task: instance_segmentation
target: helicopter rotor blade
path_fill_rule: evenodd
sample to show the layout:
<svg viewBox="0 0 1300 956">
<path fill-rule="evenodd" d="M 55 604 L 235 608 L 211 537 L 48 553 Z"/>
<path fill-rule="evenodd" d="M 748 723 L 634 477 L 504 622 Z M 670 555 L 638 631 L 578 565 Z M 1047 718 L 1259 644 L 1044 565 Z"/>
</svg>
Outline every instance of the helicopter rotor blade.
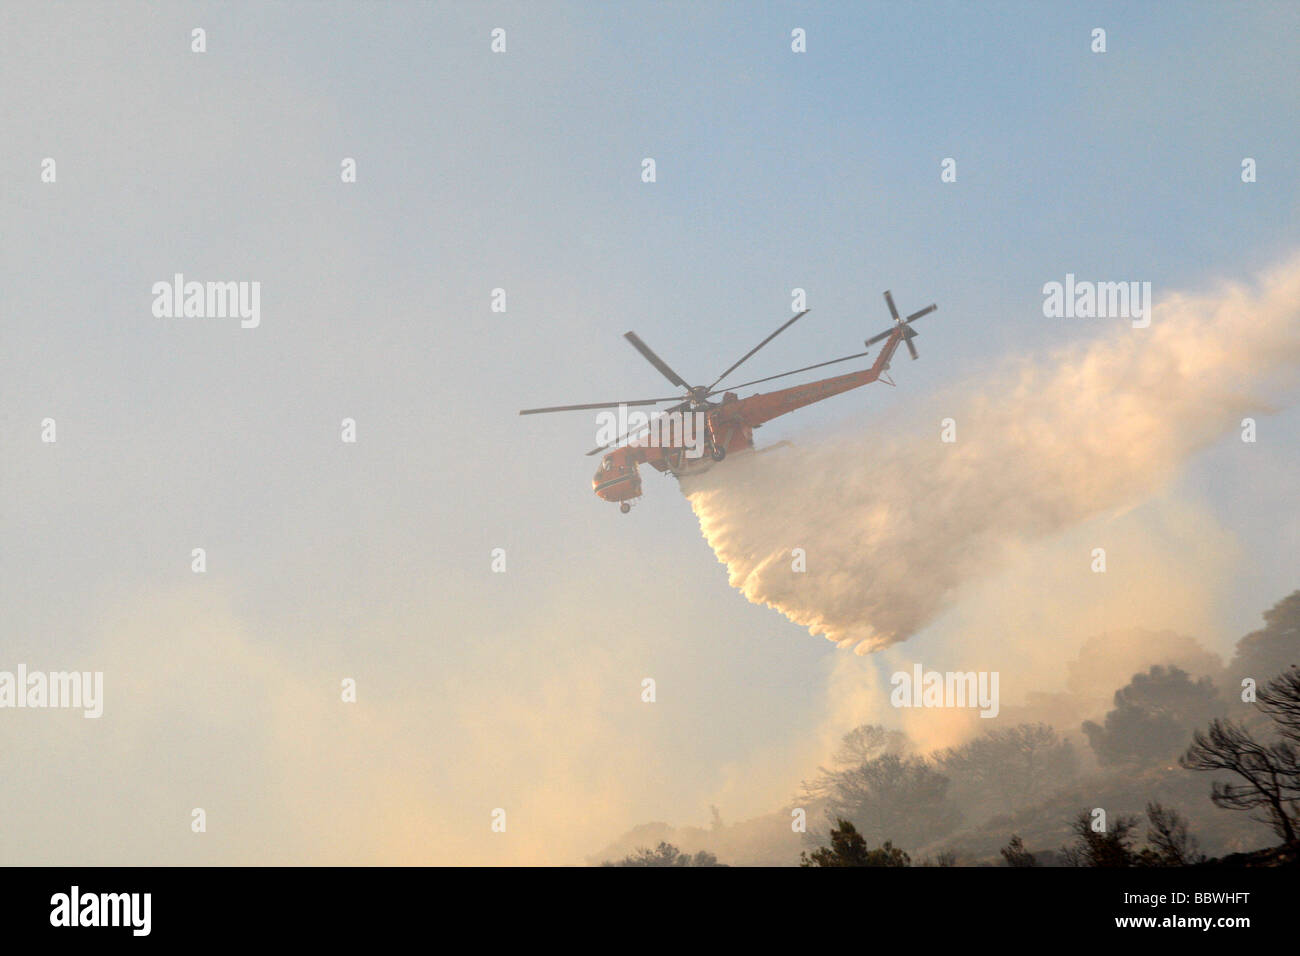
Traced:
<svg viewBox="0 0 1300 956">
<path fill-rule="evenodd" d="M 761 349 L 798 320 L 809 312 L 808 308 L 795 315 L 784 323 L 720 375 L 709 388 L 709 394 L 713 393 L 720 382 Z"/>
<path fill-rule="evenodd" d="M 674 385 L 689 389 L 691 387 L 647 345 L 637 336 L 635 332 L 629 331 L 624 336 L 650 363 Z"/>
<path fill-rule="evenodd" d="M 884 293 L 884 297 L 887 303 L 891 316 L 896 322 L 900 320 L 900 315 L 896 307 L 890 291 L 886 290 Z"/>
<path fill-rule="evenodd" d="M 735 389 L 739 389 L 795 374 L 854 359 L 862 358 L 872 354 L 867 351 L 804 367 L 799 369 L 762 378 L 730 387 Z"/>
<path fill-rule="evenodd" d="M 679 401 L 679 395 L 674 397 L 653 399 L 616 402 L 593 403 L 537 408 L 521 410 L 519 415 L 527 415 L 565 411 L 611 408 L 622 406 L 640 406 L 657 404 L 668 401 Z"/>
<path fill-rule="evenodd" d="M 887 292 L 885 294 L 892 313 L 897 325 L 868 339 L 863 343 L 869 346 L 887 338 L 901 325 L 909 324 L 924 316 L 937 310 L 937 304 L 932 304 L 910 315 L 905 319 L 900 318 L 894 306 L 891 294 Z M 913 332 L 907 338 L 909 339 L 917 333 Z M 909 350 L 915 349 L 909 345 Z"/>
</svg>

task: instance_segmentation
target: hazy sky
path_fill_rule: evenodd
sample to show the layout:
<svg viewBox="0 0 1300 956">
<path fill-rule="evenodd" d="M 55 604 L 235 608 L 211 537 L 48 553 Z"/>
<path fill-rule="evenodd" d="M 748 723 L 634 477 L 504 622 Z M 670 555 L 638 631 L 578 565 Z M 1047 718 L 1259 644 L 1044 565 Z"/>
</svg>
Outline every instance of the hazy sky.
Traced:
<svg viewBox="0 0 1300 956">
<path fill-rule="evenodd" d="M 7 863 L 364 862 L 575 862 L 636 822 L 704 823 L 713 802 L 728 820 L 776 808 L 853 712 L 854 684 L 878 682 L 876 669 L 735 593 L 673 481 L 646 470 L 646 497 L 628 517 L 590 494 L 595 421 L 582 413 L 519 419 L 520 407 L 672 394 L 620 335 L 632 328 L 691 382 L 708 382 L 789 315 L 791 289 L 806 288 L 811 315 L 751 363 L 754 377 L 849 353 L 887 321 L 880 292 L 891 287 L 903 311 L 940 303 L 921 331 L 922 361 L 896 363 L 897 390 L 875 385 L 764 427 L 761 441 L 896 427 L 892 410 L 1008 355 L 1095 335 L 1098 321 L 1044 319 L 1041 286 L 1065 277 L 1151 281 L 1156 295 L 1249 277 L 1300 248 L 1300 11 L 1293 4 L 1065 5 L 1022 4 L 454 3 L 4 4 L 0 5 L 0 669 L 104 670 L 105 716 L 0 710 L 0 860 Z M 1196 608 L 1133 607 L 1086 623 L 1186 627 L 1220 653 L 1296 586 L 1298 413 L 1266 418 L 1251 466 L 1227 444 L 1204 453 L 1121 532 L 1179 560 L 1147 569 L 1200 594 Z M 990 595 L 1024 589 L 1024 625 L 1042 627 L 1041 661 L 1063 661 L 1078 644 L 1041 600 L 1054 573 L 1045 551 L 978 588 L 906 650 L 928 666 L 962 665 L 974 640 L 1007 627 Z M 261 323 L 153 316 L 151 286 L 180 272 L 190 279 L 261 282 Z M 358 681 L 358 704 L 338 700 L 344 677 Z M 942 158 L 957 159 L 958 182 L 940 183 Z M 190 832 L 193 807 L 208 810 L 208 832 Z M 1107 29 L 1107 53 L 1089 51 L 1094 26 Z M 1258 183 L 1240 182 L 1245 156 L 1258 160 Z M 340 182 L 342 158 L 356 158 L 357 183 Z M 194 547 L 207 549 L 207 574 L 190 572 Z M 357 443 L 340 442 L 342 418 L 357 420 Z M 640 702 L 642 678 L 657 680 L 657 703 Z M 790 52 L 793 28 L 807 30 L 807 54 Z M 190 52 L 192 28 L 206 29 L 207 53 Z M 507 313 L 489 310 L 493 288 L 507 289 Z M 491 549 L 506 549 L 507 573 L 491 573 Z M 488 829 L 496 807 L 509 813 L 505 835 Z M 40 442 L 44 418 L 57 420 L 57 444 Z M 641 182 L 642 158 L 656 159 L 657 182 Z M 495 27 L 506 29 L 507 53 L 488 48 Z M 41 182 L 43 158 L 57 161 L 57 183 Z"/>
</svg>

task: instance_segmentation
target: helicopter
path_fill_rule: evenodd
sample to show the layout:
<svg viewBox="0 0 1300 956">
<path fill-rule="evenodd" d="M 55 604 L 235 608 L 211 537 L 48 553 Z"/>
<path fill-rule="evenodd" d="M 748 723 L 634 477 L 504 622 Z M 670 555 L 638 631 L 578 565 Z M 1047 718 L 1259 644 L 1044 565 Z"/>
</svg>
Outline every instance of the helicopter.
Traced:
<svg viewBox="0 0 1300 956">
<path fill-rule="evenodd" d="M 914 361 L 919 355 L 913 340 L 918 334 L 911 324 L 938 309 L 935 303 L 901 318 L 890 291 L 883 292 L 894 325 L 864 341 L 865 351 L 731 386 L 722 391 L 720 400 L 711 400 L 720 392 L 719 385 L 745 362 L 810 311 L 806 309 L 794 315 L 723 372 L 710 386 L 690 386 L 633 331 L 623 337 L 673 385 L 685 390 L 683 394 L 662 398 L 543 407 L 520 410 L 519 415 L 618 408 L 626 416 L 626 408 L 678 403 L 651 416 L 642 412 L 632 413 L 646 419 L 615 439 L 586 453 L 590 457 L 606 451 L 592 480 L 593 492 L 603 500 L 618 503 L 622 513 L 630 512 L 631 502 L 643 494 L 639 465 L 646 463 L 661 472 L 680 478 L 700 473 L 723 461 L 730 454 L 754 450 L 753 430 L 768 421 L 795 410 L 879 380 L 894 384 L 887 374 L 894 352 L 903 344 Z M 884 341 L 883 347 L 869 368 L 775 391 L 740 398 L 736 390 L 868 356 L 872 345 Z"/>
</svg>

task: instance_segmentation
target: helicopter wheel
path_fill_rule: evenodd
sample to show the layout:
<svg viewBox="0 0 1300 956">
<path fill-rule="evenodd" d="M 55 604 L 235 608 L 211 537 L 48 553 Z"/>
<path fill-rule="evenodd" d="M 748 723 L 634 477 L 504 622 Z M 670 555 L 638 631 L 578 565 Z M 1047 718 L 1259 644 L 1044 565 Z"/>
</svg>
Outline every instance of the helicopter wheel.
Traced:
<svg viewBox="0 0 1300 956">
<path fill-rule="evenodd" d="M 726 449 L 720 446 L 715 445 L 710 450 L 710 455 L 713 460 L 720 463 L 726 456 Z"/>
<path fill-rule="evenodd" d="M 631 505 L 627 502 L 622 502 L 620 505 L 620 511 L 625 514 L 631 510 Z"/>
</svg>

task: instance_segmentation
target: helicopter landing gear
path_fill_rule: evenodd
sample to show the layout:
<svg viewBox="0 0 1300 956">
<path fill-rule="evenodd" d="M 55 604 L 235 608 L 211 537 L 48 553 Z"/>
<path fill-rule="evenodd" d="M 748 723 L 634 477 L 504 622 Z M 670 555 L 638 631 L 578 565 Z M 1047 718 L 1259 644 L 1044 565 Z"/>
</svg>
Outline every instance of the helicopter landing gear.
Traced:
<svg viewBox="0 0 1300 956">
<path fill-rule="evenodd" d="M 710 450 L 710 457 L 716 462 L 722 462 L 726 456 L 726 448 L 717 445 L 713 445 Z"/>
<path fill-rule="evenodd" d="M 631 508 L 630 504 L 625 501 L 620 504 L 620 511 L 625 514 L 630 512 Z"/>
</svg>

